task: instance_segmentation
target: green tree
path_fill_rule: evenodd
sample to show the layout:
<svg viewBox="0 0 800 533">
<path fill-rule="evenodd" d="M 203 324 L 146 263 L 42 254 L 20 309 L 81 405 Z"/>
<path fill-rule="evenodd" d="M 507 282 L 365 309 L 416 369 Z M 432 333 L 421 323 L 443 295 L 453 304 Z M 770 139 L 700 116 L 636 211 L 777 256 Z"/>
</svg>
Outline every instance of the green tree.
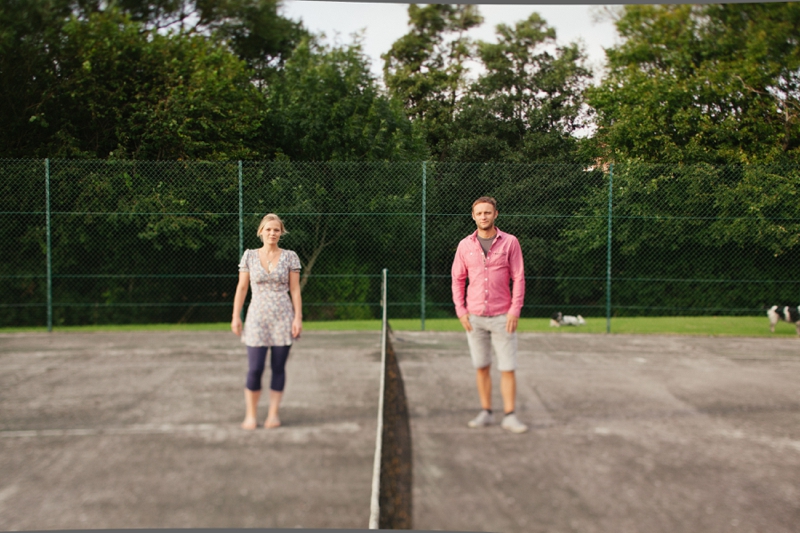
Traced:
<svg viewBox="0 0 800 533">
<path fill-rule="evenodd" d="M 253 153 L 246 144 L 254 135 L 259 124 L 252 119 L 259 114 L 260 98 L 258 91 L 251 85 L 247 67 L 223 46 L 206 37 L 140 31 L 140 27 L 126 16 L 111 11 L 92 14 L 86 22 L 73 19 L 64 29 L 66 40 L 63 59 L 59 64 L 59 97 L 55 98 L 45 113 L 57 117 L 59 126 L 48 152 L 52 155 L 154 159 L 211 159 L 243 157 Z"/>
<path fill-rule="evenodd" d="M 276 161 L 265 164 L 248 165 L 245 171 L 246 212 L 259 213 L 248 223 L 254 229 L 263 213 L 273 211 L 283 216 L 290 231 L 284 239 L 285 245 L 299 254 L 303 268 L 301 284 L 310 301 L 345 301 L 364 303 L 369 292 L 372 302 L 379 300 L 375 284 L 370 282 L 368 275 L 375 276 L 383 268 L 390 268 L 394 274 L 418 272 L 418 257 L 404 252 L 419 247 L 419 218 L 406 216 L 418 209 L 420 198 L 420 163 L 371 161 L 352 162 Z M 343 310 L 336 310 L 338 317 L 354 315 L 342 315 Z"/>
<path fill-rule="evenodd" d="M 527 19 L 519 22 L 513 27 L 502 24 L 497 27 L 498 43 L 478 42 L 478 55 L 486 69 L 459 104 L 455 122 L 455 138 L 449 159 L 459 161 L 575 162 L 578 142 L 574 134 L 582 125 L 583 92 L 591 76 L 590 71 L 583 66 L 584 56 L 578 45 L 556 46 L 556 33 L 536 12 Z"/>
<path fill-rule="evenodd" d="M 684 165 L 632 162 L 614 164 L 612 266 L 614 307 L 623 314 L 675 313 L 704 314 L 714 313 L 727 314 L 743 310 L 753 312 L 769 301 L 791 300 L 797 289 L 794 283 L 765 283 L 760 280 L 782 280 L 800 258 L 800 201 L 800 169 L 795 165 Z M 607 184 L 592 191 L 579 216 L 568 222 L 557 258 L 561 292 L 567 301 L 601 301 L 604 295 L 605 257 L 607 242 L 608 193 Z"/>
<path fill-rule="evenodd" d="M 51 135 L 50 123 L 41 113 L 42 106 L 56 95 L 56 66 L 59 55 L 62 23 L 71 15 L 70 2 L 55 0 L 8 0 L 0 3 L 0 157 L 21 157 L 33 155 Z"/>
<path fill-rule="evenodd" d="M 406 115 L 401 103 L 382 94 L 370 70 L 368 59 L 357 42 L 346 46 L 326 46 L 312 39 L 305 39 L 285 65 L 280 77 L 267 90 L 267 107 L 261 137 L 265 143 L 261 153 L 276 153 L 276 159 L 309 162 L 396 161 L 419 160 L 424 156 L 424 143 Z M 393 175 L 392 165 L 364 165 L 361 176 L 352 165 L 308 165 L 273 167 L 282 170 L 278 176 L 260 177 L 257 182 L 264 180 L 264 188 L 253 197 L 261 198 L 263 209 L 301 213 L 292 223 L 297 226 L 290 237 L 304 264 L 303 287 L 320 263 L 324 272 L 338 272 L 358 253 L 354 249 L 372 238 L 367 236 L 378 229 L 365 218 L 342 213 L 368 213 L 385 209 L 385 202 L 393 203 L 387 193 L 399 187 L 397 198 L 407 208 L 409 183 L 407 175 Z M 342 280 L 332 281 L 331 294 L 340 293 Z M 371 266 L 361 262 L 359 268 Z M 355 255 L 346 255 L 347 249 Z"/>
<path fill-rule="evenodd" d="M 269 113 L 264 123 L 262 138 L 272 140 L 282 159 L 313 161 L 405 160 L 421 158 L 422 145 L 400 103 L 383 95 L 370 71 L 368 60 L 358 42 L 344 46 L 325 46 L 310 38 L 303 40 L 286 64 L 279 79 L 266 91 Z"/>
<path fill-rule="evenodd" d="M 300 25 L 279 15 L 280 3 L 274 0 L 175 0 L 100 2 L 96 0 L 10 0 L 0 4 L 0 157 L 65 156 L 107 157 L 109 153 L 131 157 L 196 157 L 247 156 L 250 131 L 259 125 L 251 119 L 259 114 L 254 107 L 261 98 L 252 86 L 267 86 L 305 32 Z"/>
<path fill-rule="evenodd" d="M 422 7 L 412 4 L 408 8 L 410 32 L 396 41 L 384 56 L 384 80 L 391 93 L 403 102 L 410 117 L 422 125 L 426 134 L 427 144 L 434 157 L 438 159 L 445 155 L 452 136 L 452 125 L 457 103 L 467 85 L 467 61 L 473 57 L 473 42 L 465 35 L 468 30 L 479 25 L 483 21 L 475 5 L 432 4 Z"/>
<path fill-rule="evenodd" d="M 275 68 L 283 64 L 297 44 L 307 33 L 301 24 L 281 16 L 281 0 L 118 0 L 115 5 L 122 11 L 130 14 L 133 19 L 143 23 L 148 30 L 174 29 L 181 33 L 200 34 L 213 34 L 224 39 L 235 53 L 252 67 L 262 82 L 273 75 Z"/>
<path fill-rule="evenodd" d="M 589 91 L 589 103 L 597 112 L 599 129 L 595 138 L 596 154 L 606 160 L 629 160 L 715 163 L 797 161 L 800 154 L 800 48 L 800 3 L 784 3 L 709 5 L 626 6 L 616 24 L 624 42 L 607 50 L 608 73 L 600 86 Z"/>
<path fill-rule="evenodd" d="M 590 145 L 601 163 L 614 162 L 613 276 L 625 279 L 614 284 L 614 302 L 636 309 L 657 308 L 734 310 L 753 309 L 767 300 L 785 298 L 789 288 L 759 284 L 757 279 L 777 279 L 798 260 L 800 223 L 797 166 L 800 144 L 798 73 L 800 68 L 800 9 L 796 3 L 765 4 L 626 6 L 620 13 L 616 27 L 625 41 L 607 51 L 608 73 L 600 86 L 588 89 L 588 102 L 596 110 L 598 130 Z M 602 251 L 605 247 L 607 193 L 600 188 L 590 198 L 581 218 L 574 219 L 564 234 L 564 250 L 559 259 L 562 277 L 596 277 L 603 271 Z M 604 291 L 600 283 L 564 283 L 562 289 L 568 298 L 598 298 Z M 748 284 L 725 280 L 756 280 Z"/>
</svg>

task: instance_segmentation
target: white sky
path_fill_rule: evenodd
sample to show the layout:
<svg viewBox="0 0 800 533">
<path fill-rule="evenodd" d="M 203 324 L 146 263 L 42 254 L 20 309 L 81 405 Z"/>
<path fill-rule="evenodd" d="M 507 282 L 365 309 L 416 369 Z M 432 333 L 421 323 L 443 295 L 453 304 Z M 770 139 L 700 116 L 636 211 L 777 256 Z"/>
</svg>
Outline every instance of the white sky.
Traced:
<svg viewBox="0 0 800 533">
<path fill-rule="evenodd" d="M 408 32 L 408 3 L 318 1 L 308 0 L 284 0 L 284 15 L 295 20 L 301 20 L 306 28 L 315 33 L 325 33 L 329 42 L 348 43 L 352 41 L 351 34 L 364 29 L 363 43 L 366 54 L 372 58 L 372 71 L 376 76 L 380 76 L 383 64 L 380 55 L 388 51 L 393 42 Z M 538 12 L 550 26 L 555 27 L 558 43 L 582 42 L 589 58 L 588 64 L 595 72 L 596 80 L 605 61 L 603 48 L 613 46 L 618 40 L 615 28 L 608 18 L 600 22 L 595 21 L 593 15 L 601 7 L 596 5 L 479 5 L 479 10 L 484 18 L 484 23 L 469 33 L 473 38 L 495 43 L 495 26 L 500 23 L 511 25 L 526 18 L 534 11 Z"/>
</svg>

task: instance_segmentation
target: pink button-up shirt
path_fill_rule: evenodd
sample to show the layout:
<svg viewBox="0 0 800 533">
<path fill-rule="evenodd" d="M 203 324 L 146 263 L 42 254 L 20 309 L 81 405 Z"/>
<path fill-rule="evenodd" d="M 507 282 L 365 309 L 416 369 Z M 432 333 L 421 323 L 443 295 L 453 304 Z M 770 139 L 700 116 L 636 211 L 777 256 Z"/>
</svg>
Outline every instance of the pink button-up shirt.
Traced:
<svg viewBox="0 0 800 533">
<path fill-rule="evenodd" d="M 517 238 L 498 229 L 497 235 L 485 257 L 476 232 L 462 240 L 458 246 L 452 268 L 452 294 L 458 317 L 468 314 L 484 316 L 494 316 L 508 313 L 519 318 L 523 304 L 525 289 L 524 267 L 521 249 Z M 466 292 L 466 306 L 465 303 L 465 283 L 468 278 L 469 282 Z M 508 284 L 513 279 L 513 294 Z"/>
</svg>

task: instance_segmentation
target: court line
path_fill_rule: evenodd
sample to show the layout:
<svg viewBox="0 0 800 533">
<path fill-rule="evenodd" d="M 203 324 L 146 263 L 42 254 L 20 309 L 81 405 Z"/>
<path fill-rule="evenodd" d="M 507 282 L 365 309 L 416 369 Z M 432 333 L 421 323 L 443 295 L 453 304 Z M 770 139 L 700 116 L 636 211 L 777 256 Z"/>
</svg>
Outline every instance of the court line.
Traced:
<svg viewBox="0 0 800 533">
<path fill-rule="evenodd" d="M 246 434 L 235 424 L 139 424 L 127 426 L 100 428 L 44 429 L 38 430 L 0 430 L 0 437 L 5 438 L 67 437 L 115 435 L 165 434 L 222 432 L 236 434 Z M 354 422 L 345 422 L 341 423 L 332 423 L 315 426 L 285 426 L 271 431 L 255 431 L 259 433 L 291 436 L 306 435 L 317 433 L 354 433 L 360 430 L 361 426 Z"/>
</svg>

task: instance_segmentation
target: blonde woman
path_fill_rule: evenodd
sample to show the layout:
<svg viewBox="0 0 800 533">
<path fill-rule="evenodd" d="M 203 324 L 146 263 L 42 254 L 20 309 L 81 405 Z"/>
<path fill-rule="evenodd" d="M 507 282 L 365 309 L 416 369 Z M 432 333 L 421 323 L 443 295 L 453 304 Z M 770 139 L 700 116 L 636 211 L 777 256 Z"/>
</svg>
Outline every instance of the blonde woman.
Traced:
<svg viewBox="0 0 800 533">
<path fill-rule="evenodd" d="M 280 239 L 286 232 L 284 224 L 276 214 L 267 214 L 260 223 L 257 234 L 263 242 L 262 248 L 246 250 L 239 265 L 239 279 L 234 300 L 231 328 L 247 347 L 249 367 L 244 391 L 246 412 L 241 428 L 253 431 L 257 426 L 257 406 L 261 392 L 261 380 L 265 367 L 267 352 L 271 349 L 270 362 L 272 373 L 270 386 L 269 411 L 264 424 L 265 428 L 277 428 L 281 424 L 278 412 L 286 380 L 285 367 L 293 339 L 299 338 L 302 328 L 302 304 L 300 288 L 300 259 L 294 251 L 281 249 L 278 245 Z M 244 326 L 241 320 L 241 312 L 249 288 L 253 291 Z"/>
</svg>

